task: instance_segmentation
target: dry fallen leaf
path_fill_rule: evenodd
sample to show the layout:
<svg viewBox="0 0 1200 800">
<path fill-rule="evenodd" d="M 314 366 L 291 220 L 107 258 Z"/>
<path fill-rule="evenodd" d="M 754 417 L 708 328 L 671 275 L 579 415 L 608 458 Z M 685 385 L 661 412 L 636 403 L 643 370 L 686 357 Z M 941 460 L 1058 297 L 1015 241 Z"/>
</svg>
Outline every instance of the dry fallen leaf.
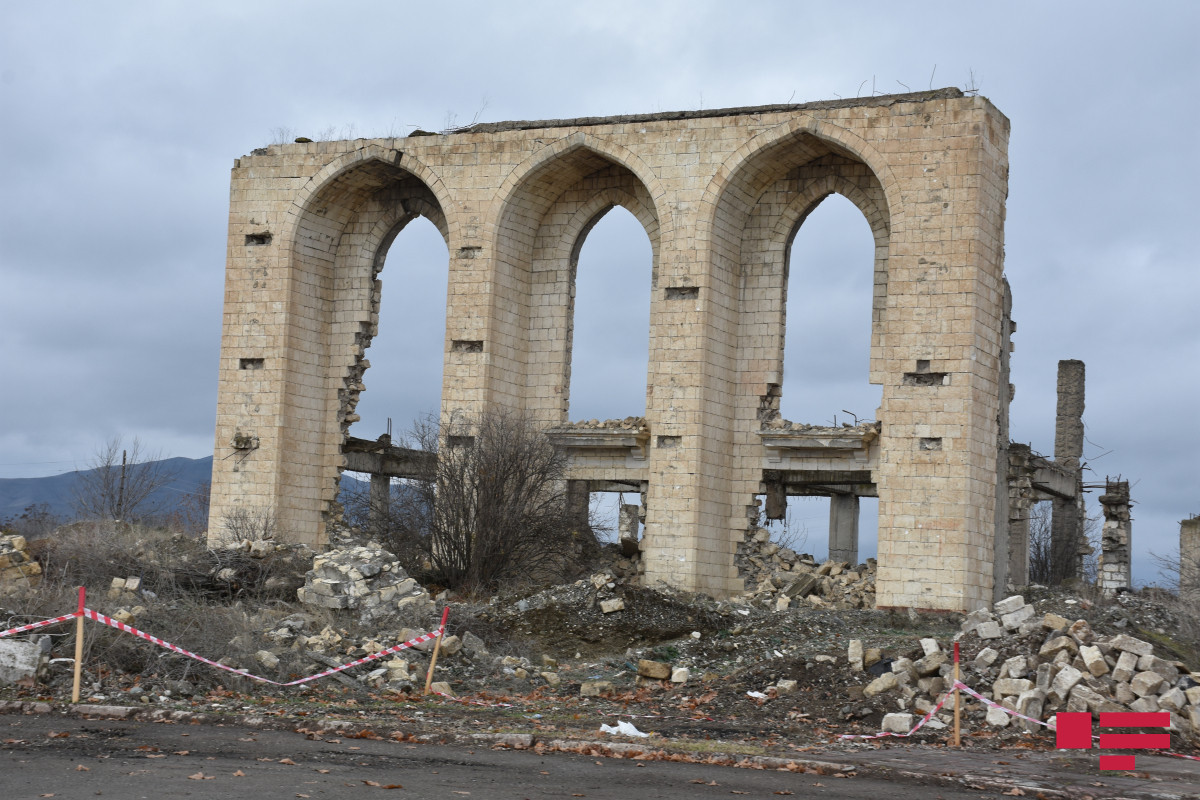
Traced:
<svg viewBox="0 0 1200 800">
<path fill-rule="evenodd" d="M 321 774 L 329 774 L 331 770 L 327 769 L 316 769 L 317 772 Z"/>
<path fill-rule="evenodd" d="M 1002 794 L 1010 796 L 1022 796 L 1026 794 L 1025 792 L 1018 787 L 1014 787 L 1010 790 L 1002 793 Z"/>
<path fill-rule="evenodd" d="M 188 776 L 188 779 L 193 780 L 211 780 L 215 779 L 214 776 L 207 776 L 202 772 L 198 772 Z"/>
<path fill-rule="evenodd" d="M 778 790 L 772 793 L 778 795 L 793 795 L 794 792 L 787 790 Z"/>
<path fill-rule="evenodd" d="M 247 774 L 243 772 L 243 771 L 239 769 L 233 773 L 233 776 L 238 777 L 243 777 Z"/>
<path fill-rule="evenodd" d="M 289 758 L 285 758 L 279 759 L 278 763 L 288 765 L 297 765 L 297 762 Z"/>
<path fill-rule="evenodd" d="M 166 758 L 166 755 L 164 754 L 149 753 L 144 757 L 151 759 Z"/>
<path fill-rule="evenodd" d="M 174 751 L 173 754 L 181 756 L 185 756 L 189 754 L 191 752 L 188 750 L 182 750 L 178 751 Z"/>
<path fill-rule="evenodd" d="M 381 785 L 380 783 L 373 781 L 364 779 L 362 782 L 366 785 L 371 786 L 377 787 Z"/>
<path fill-rule="evenodd" d="M 75 769 L 77 770 L 75 771 L 90 771 L 90 768 L 87 767 L 83 765 L 77 765 Z"/>
<path fill-rule="evenodd" d="M 70 732 L 59 732 L 51 731 L 46 735 L 50 738 L 67 738 L 71 735 Z"/>
</svg>

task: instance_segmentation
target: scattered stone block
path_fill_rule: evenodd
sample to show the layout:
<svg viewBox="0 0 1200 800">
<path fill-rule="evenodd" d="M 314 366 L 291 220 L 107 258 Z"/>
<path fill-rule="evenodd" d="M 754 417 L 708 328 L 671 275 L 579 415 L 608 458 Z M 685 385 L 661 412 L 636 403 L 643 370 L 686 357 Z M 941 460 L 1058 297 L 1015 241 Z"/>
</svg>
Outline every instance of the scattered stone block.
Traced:
<svg viewBox="0 0 1200 800">
<path fill-rule="evenodd" d="M 1033 682 L 1022 678 L 1001 678 L 994 682 L 993 687 L 993 697 L 998 700 L 1005 696 L 1015 696 L 1035 688 Z"/>
<path fill-rule="evenodd" d="M 1082 645 L 1091 643 L 1094 639 L 1094 634 L 1087 621 L 1081 619 L 1072 623 L 1068 630 L 1068 634 L 1072 636 L 1076 641 Z"/>
<path fill-rule="evenodd" d="M 1072 656 L 1078 652 L 1078 646 L 1075 640 L 1069 636 L 1064 635 L 1055 637 L 1049 640 L 1042 645 L 1038 652 L 1038 656 L 1042 658 L 1055 658 L 1059 653 L 1064 652 L 1068 653 L 1068 656 Z"/>
<path fill-rule="evenodd" d="M 1178 677 L 1179 671 L 1173 664 L 1153 655 L 1142 655 L 1138 661 L 1138 669 L 1141 671 L 1151 671 L 1161 676 L 1165 681 L 1173 681 Z"/>
<path fill-rule="evenodd" d="M 895 673 L 888 672 L 871 681 L 863 691 L 864 697 L 872 697 L 897 688 L 898 682 Z"/>
<path fill-rule="evenodd" d="M 1099 677 L 1108 673 L 1109 669 L 1108 665 L 1098 647 L 1090 645 L 1085 645 L 1080 647 L 1080 655 L 1088 671 L 1092 676 Z"/>
<path fill-rule="evenodd" d="M 1043 713 L 1046 696 L 1045 692 L 1035 688 L 1021 693 L 1017 699 L 1016 708 L 1018 712 L 1034 719 L 1040 719 Z M 1035 723 L 1021 720 L 1026 731 L 1032 733 L 1037 731 L 1040 727 Z"/>
<path fill-rule="evenodd" d="M 1129 705 L 1137 699 L 1137 695 L 1133 692 L 1128 682 L 1118 682 L 1114 684 L 1113 691 L 1114 700 L 1123 705 Z"/>
<path fill-rule="evenodd" d="M 0 685 L 12 684 L 21 681 L 36 680 L 45 662 L 45 657 L 37 643 L 0 639 Z"/>
<path fill-rule="evenodd" d="M 459 653 L 463 648 L 462 642 L 458 636 L 451 635 L 443 637 L 440 649 L 441 653 L 448 656 L 453 656 Z"/>
<path fill-rule="evenodd" d="M 608 614 L 623 610 L 625 609 L 625 604 L 623 599 L 618 597 L 619 598 L 612 598 L 601 601 L 599 606 L 603 614 Z"/>
<path fill-rule="evenodd" d="M 549 686 L 557 686 L 561 684 L 561 679 L 558 673 L 549 671 L 540 672 L 539 674 L 542 679 L 546 681 Z"/>
<path fill-rule="evenodd" d="M 994 613 L 999 616 L 1011 613 L 1025 606 L 1026 604 L 1023 596 L 1015 595 L 996 602 L 993 608 Z"/>
<path fill-rule="evenodd" d="M 1160 707 L 1156 697 L 1152 695 L 1144 697 L 1139 697 L 1131 703 L 1129 705 L 1130 710 L 1139 713 L 1154 713 L 1160 711 Z"/>
<path fill-rule="evenodd" d="M 1121 651 L 1117 660 L 1115 668 L 1112 671 L 1112 676 L 1115 681 L 1128 682 L 1138 670 L 1138 656 L 1133 653 L 1125 651 Z"/>
<path fill-rule="evenodd" d="M 794 680 L 785 679 L 779 681 L 775 684 L 775 688 L 778 695 L 783 696 L 793 694 L 798 690 L 798 682 Z"/>
<path fill-rule="evenodd" d="M 1145 697 L 1151 695 L 1156 694 L 1164 682 L 1162 676 L 1155 672 L 1149 671 L 1145 671 L 1135 674 L 1130 682 L 1130 686 L 1133 692 L 1140 697 Z"/>
<path fill-rule="evenodd" d="M 1043 618 L 1042 623 L 1042 627 L 1046 630 L 1050 631 L 1061 630 L 1065 630 L 1070 627 L 1071 621 L 1064 617 L 1053 613 L 1046 613 Z"/>
<path fill-rule="evenodd" d="M 990 726 L 1003 728 L 1008 726 L 1013 718 L 1009 713 L 999 707 L 989 706 L 986 713 L 986 724 Z"/>
<path fill-rule="evenodd" d="M 1133 653 L 1138 656 L 1149 655 L 1153 654 L 1153 646 L 1149 643 L 1124 634 L 1118 634 L 1110 639 L 1108 643 L 1113 648 L 1121 651 Z"/>
<path fill-rule="evenodd" d="M 863 656 L 863 662 L 864 668 L 868 668 L 882 660 L 882 652 L 880 648 L 865 648 Z"/>
<path fill-rule="evenodd" d="M 979 651 L 974 661 L 975 666 L 980 667 L 987 667 L 992 665 L 997 659 L 999 655 L 998 651 L 990 647 L 985 647 Z"/>
<path fill-rule="evenodd" d="M 1022 655 L 1018 655 L 1008 659 L 1002 664 L 999 675 L 1000 678 L 1025 678 L 1028 671 L 1028 666 L 1026 657 Z"/>
<path fill-rule="evenodd" d="M 614 687 L 611 681 L 603 680 L 581 682 L 580 693 L 581 697 L 599 697 L 604 694 L 612 692 Z"/>
<path fill-rule="evenodd" d="M 886 732 L 905 734 L 909 733 L 913 726 L 913 715 L 910 713 L 888 713 L 883 717 L 882 726 L 882 730 Z"/>
<path fill-rule="evenodd" d="M 1005 614 L 1000 617 L 1000 622 L 1007 630 L 1012 631 L 1016 630 L 1024 623 L 1034 617 L 1035 611 L 1031 605 L 1026 605 L 1012 612 Z"/>
<path fill-rule="evenodd" d="M 690 670 L 686 667 L 677 667 L 672 669 L 670 677 L 670 682 L 677 684 L 682 684 L 687 683 L 690 678 Z"/>
<path fill-rule="evenodd" d="M 923 638 L 919 641 L 925 656 L 940 652 L 940 646 L 935 638 Z"/>
<path fill-rule="evenodd" d="M 1083 677 L 1083 672 L 1069 665 L 1065 665 L 1060 668 L 1051 683 L 1048 698 L 1053 705 L 1058 706 L 1065 702 L 1074 688 Z"/>
<path fill-rule="evenodd" d="M 274 654 L 266 650 L 259 650 L 255 655 L 256 661 L 268 670 L 273 670 L 277 668 L 279 664 L 279 658 Z"/>
<path fill-rule="evenodd" d="M 432 692 L 440 695 L 444 695 L 452 697 L 456 696 L 451 687 L 450 683 L 445 681 L 438 681 L 431 683 L 430 688 Z"/>
<path fill-rule="evenodd" d="M 1188 705 L 1186 696 L 1182 690 L 1176 687 L 1171 687 L 1158 696 L 1157 701 L 1160 709 L 1175 712 L 1180 712 Z"/>
<path fill-rule="evenodd" d="M 1000 638 L 1003 634 L 1003 630 L 998 622 L 989 620 L 977 626 L 974 630 L 980 639 L 987 640 Z"/>
<path fill-rule="evenodd" d="M 864 670 L 864 665 L 863 660 L 864 654 L 862 641 L 858 639 L 851 639 L 848 645 L 848 649 L 847 656 L 851 671 L 860 672 Z"/>
<path fill-rule="evenodd" d="M 671 677 L 672 668 L 669 663 L 661 662 L 645 659 L 638 660 L 638 667 L 637 671 L 639 676 L 655 680 L 667 680 Z"/>
</svg>

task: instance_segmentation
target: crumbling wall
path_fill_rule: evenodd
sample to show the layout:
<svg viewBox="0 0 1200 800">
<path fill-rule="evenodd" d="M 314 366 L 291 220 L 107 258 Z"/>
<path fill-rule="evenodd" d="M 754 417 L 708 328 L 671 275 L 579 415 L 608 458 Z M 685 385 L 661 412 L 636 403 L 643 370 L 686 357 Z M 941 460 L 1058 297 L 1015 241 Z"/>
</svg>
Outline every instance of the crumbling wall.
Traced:
<svg viewBox="0 0 1200 800">
<path fill-rule="evenodd" d="M 762 398 L 781 384 L 787 247 L 806 215 L 829 193 L 843 193 L 864 212 L 876 240 L 870 381 L 882 384 L 882 451 L 873 482 L 880 497 L 878 598 L 881 605 L 968 610 L 993 599 L 998 470 L 1004 472 L 996 423 L 1007 400 L 1002 364 L 1007 338 L 1001 278 L 1009 121 L 985 99 L 950 90 L 792 105 L 605 118 L 487 124 L 444 135 L 275 145 L 237 160 L 232 173 L 228 258 L 211 513 L 217 539 L 223 517 L 239 508 L 272 510 L 289 538 L 323 546 L 346 436 L 367 371 L 365 353 L 377 321 L 379 268 L 392 237 L 416 213 L 431 218 L 443 233 L 450 255 L 441 413 L 443 421 L 500 407 L 529 413 L 548 427 L 563 426 L 569 394 L 573 258 L 590 225 L 611 205 L 624 205 L 643 223 L 654 250 L 645 441 L 627 462 L 607 457 L 605 479 L 646 486 L 641 553 L 647 579 L 722 595 L 742 590 L 733 555 L 750 524 L 747 510 L 763 490 Z M 923 369 L 942 380 L 906 381 Z"/>
<path fill-rule="evenodd" d="M 1131 504 L 1129 483 L 1125 481 L 1107 481 L 1105 492 L 1099 499 L 1103 512 L 1104 519 L 1101 537 L 1102 550 L 1098 563 L 1097 585 L 1105 595 L 1111 596 L 1119 590 L 1132 588 L 1131 571 Z"/>
</svg>

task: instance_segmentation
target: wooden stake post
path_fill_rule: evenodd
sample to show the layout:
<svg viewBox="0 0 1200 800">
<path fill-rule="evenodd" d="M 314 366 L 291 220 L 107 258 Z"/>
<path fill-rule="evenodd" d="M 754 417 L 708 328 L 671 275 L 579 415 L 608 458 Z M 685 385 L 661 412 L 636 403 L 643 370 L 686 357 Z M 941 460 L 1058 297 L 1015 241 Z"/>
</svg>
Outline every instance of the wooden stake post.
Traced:
<svg viewBox="0 0 1200 800">
<path fill-rule="evenodd" d="M 84 636 L 84 618 L 83 614 L 85 606 L 85 587 L 81 586 L 79 590 L 78 610 L 76 635 L 72 699 L 72 703 L 78 704 L 80 700 Z"/>
<path fill-rule="evenodd" d="M 955 747 L 961 747 L 960 730 L 960 693 L 957 685 L 960 679 L 959 646 L 959 642 L 954 642 L 953 658 L 954 666 L 953 672 L 954 680 L 954 720 L 953 743 Z"/>
<path fill-rule="evenodd" d="M 448 617 L 449 609 L 447 605 L 444 609 L 442 618 L 439 629 L 439 634 L 436 640 L 434 649 L 428 671 L 423 694 L 427 695 L 431 693 L 431 687 L 434 671 L 442 641 L 445 635 L 445 629 Z"/>
</svg>

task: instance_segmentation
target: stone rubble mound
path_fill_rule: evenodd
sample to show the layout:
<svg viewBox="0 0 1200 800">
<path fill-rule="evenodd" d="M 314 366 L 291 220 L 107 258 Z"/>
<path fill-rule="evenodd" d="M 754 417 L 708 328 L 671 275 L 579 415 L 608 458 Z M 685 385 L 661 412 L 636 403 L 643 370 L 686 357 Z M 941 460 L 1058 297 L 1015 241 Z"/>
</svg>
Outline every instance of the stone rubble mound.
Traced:
<svg viewBox="0 0 1200 800">
<path fill-rule="evenodd" d="M 1044 721 L 1059 712 L 1170 712 L 1171 730 L 1200 738 L 1200 673 L 1189 673 L 1183 663 L 1155 655 L 1154 644 L 1124 633 L 1107 636 L 1097 635 L 1085 619 L 1072 620 L 1051 612 L 1039 616 L 1022 596 L 1012 596 L 965 616 L 959 636 L 961 681 L 1008 709 Z M 921 657 L 882 659 L 878 650 L 863 648 L 861 640 L 850 641 L 847 656 L 852 672 L 866 671 L 875 676 L 862 691 L 865 697 L 895 693 L 900 708 L 924 715 L 953 681 L 952 649 L 933 639 L 921 639 Z M 997 708 L 986 708 L 967 699 L 967 706 L 994 728 L 1023 727 L 1031 732 L 1041 727 L 1014 717 Z M 950 721 L 943 708 L 942 722 Z"/>
<path fill-rule="evenodd" d="M 335 609 L 351 609 L 359 611 L 361 622 L 368 623 L 400 615 L 415 618 L 434 611 L 434 603 L 426 590 L 407 574 L 394 555 L 373 542 L 368 544 L 330 550 L 314 557 L 312 569 L 306 574 L 304 586 L 297 591 L 298 599 L 306 605 Z"/>
<path fill-rule="evenodd" d="M 876 559 L 867 559 L 865 563 L 855 566 L 845 562 L 826 561 L 820 564 L 810 555 L 797 553 L 770 540 L 770 530 L 756 529 L 738 546 L 735 562 L 747 588 L 746 597 L 754 604 L 781 612 L 804 603 L 817 608 L 875 608 Z"/>
<path fill-rule="evenodd" d="M 0 538 L 0 597 L 19 593 L 39 587 L 42 577 L 41 565 L 28 553 L 25 537 L 19 535 L 3 534 Z"/>
<path fill-rule="evenodd" d="M 601 420 L 595 419 L 572 422 L 565 427 L 581 429 L 626 430 L 639 431 L 648 430 L 647 422 L 644 417 L 631 417 L 620 419 Z"/>
</svg>

